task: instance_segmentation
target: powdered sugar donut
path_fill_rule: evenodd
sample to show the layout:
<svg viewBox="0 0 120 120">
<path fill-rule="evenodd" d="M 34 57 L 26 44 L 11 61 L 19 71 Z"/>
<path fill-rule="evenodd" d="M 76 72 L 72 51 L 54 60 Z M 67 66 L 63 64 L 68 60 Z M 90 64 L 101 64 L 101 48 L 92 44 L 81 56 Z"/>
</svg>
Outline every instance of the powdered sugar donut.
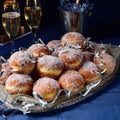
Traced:
<svg viewBox="0 0 120 120">
<path fill-rule="evenodd" d="M 79 72 L 84 78 L 86 84 L 88 84 L 92 82 L 100 79 L 101 78 L 101 74 L 100 76 L 99 71 L 95 63 L 94 63 L 90 61 L 85 61 L 87 62 L 84 62 L 82 66 L 79 68 Z"/>
<path fill-rule="evenodd" d="M 76 46 L 74 47 L 78 46 L 81 48 L 79 49 L 84 49 L 86 45 L 86 40 L 84 36 L 80 33 L 76 32 L 69 32 L 65 34 L 64 34 L 61 40 L 61 44 L 64 46 L 66 45 L 70 46 L 68 45 L 72 46 Z"/>
<path fill-rule="evenodd" d="M 57 78 L 62 72 L 64 68 L 64 63 L 57 57 L 49 55 L 44 55 L 44 56 L 38 59 L 37 66 L 37 70 L 40 75 L 43 76 L 54 78 Z"/>
<path fill-rule="evenodd" d="M 18 51 L 14 53 L 10 56 L 9 60 L 9 64 L 10 66 L 13 70 L 15 72 L 22 73 L 26 73 L 24 74 L 28 73 L 31 73 L 34 69 L 36 61 L 35 58 L 32 53 L 31 53 L 27 51 Z"/>
<path fill-rule="evenodd" d="M 94 56 L 94 53 L 87 51 L 83 51 L 83 62 L 88 61 L 92 61 Z"/>
<path fill-rule="evenodd" d="M 62 88 L 68 90 L 68 91 L 72 89 L 72 92 L 76 92 L 75 93 L 79 91 L 80 90 L 78 89 L 83 90 L 84 86 L 84 79 L 81 74 L 77 71 L 73 70 L 68 70 L 66 71 L 62 74 L 58 80 L 58 81 Z"/>
<path fill-rule="evenodd" d="M 114 70 L 116 66 L 116 60 L 114 59 L 115 58 L 110 55 L 110 54 L 103 52 L 100 53 L 96 56 L 95 56 L 93 60 L 95 64 L 96 64 L 100 71 L 105 71 L 105 73 L 112 73 Z"/>
<path fill-rule="evenodd" d="M 102 52 L 103 51 L 107 52 L 106 46 L 103 44 L 95 44 L 91 46 L 88 50 L 93 53 Z"/>
<path fill-rule="evenodd" d="M 62 47 L 61 42 L 60 40 L 53 40 L 49 42 L 48 42 L 47 46 L 51 51 L 53 56 L 58 56 L 59 52 Z"/>
<path fill-rule="evenodd" d="M 65 48 L 67 49 L 64 49 L 59 52 L 59 56 L 60 60 L 64 62 L 66 70 L 67 69 L 78 69 L 80 66 L 82 62 L 83 56 L 83 54 L 81 50 L 79 49 L 69 48 Z"/>
<path fill-rule="evenodd" d="M 59 40 L 52 40 L 47 43 L 47 47 L 52 51 L 53 49 L 57 49 L 57 48 L 61 47 L 61 41 Z"/>
<path fill-rule="evenodd" d="M 33 92 L 37 93 L 38 94 L 44 99 L 47 101 L 52 101 L 55 97 L 60 89 L 60 86 L 58 82 L 54 79 L 46 77 L 45 77 L 38 79 L 35 83 L 33 87 Z"/>
<path fill-rule="evenodd" d="M 32 78 L 28 75 L 23 74 L 19 74 L 13 73 L 15 74 L 10 75 L 6 81 L 5 86 L 5 91 L 9 93 L 10 94 L 16 94 L 20 93 L 25 94 L 31 94 L 33 86 L 33 82 Z"/>
<path fill-rule="evenodd" d="M 0 82 L 1 84 L 5 84 L 5 83 L 7 79 L 13 72 L 11 68 L 10 67 L 8 62 L 4 63 L 3 62 L 1 66 L 0 77 Z"/>
<path fill-rule="evenodd" d="M 31 52 L 31 54 L 32 52 L 34 56 L 37 60 L 37 58 L 47 54 L 49 54 L 47 55 L 51 54 L 51 53 L 47 46 L 39 43 L 35 44 L 34 44 L 29 47 L 27 51 Z"/>
</svg>

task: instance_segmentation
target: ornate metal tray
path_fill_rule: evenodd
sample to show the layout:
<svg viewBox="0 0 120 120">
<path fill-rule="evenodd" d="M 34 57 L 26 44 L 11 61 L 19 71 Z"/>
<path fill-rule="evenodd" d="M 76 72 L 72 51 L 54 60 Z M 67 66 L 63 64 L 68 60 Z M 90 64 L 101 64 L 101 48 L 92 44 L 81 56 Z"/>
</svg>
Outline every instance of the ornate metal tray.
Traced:
<svg viewBox="0 0 120 120">
<path fill-rule="evenodd" d="M 24 113 L 22 114 L 32 113 L 45 112 L 62 108 L 75 104 L 84 100 L 91 96 L 102 89 L 105 86 L 109 84 L 112 80 L 112 79 L 116 74 L 119 68 L 120 62 L 120 47 L 111 45 L 110 44 L 106 44 L 107 49 L 111 52 L 112 56 L 116 59 L 116 63 L 117 63 L 116 67 L 113 73 L 111 74 L 107 74 L 103 75 L 102 79 L 94 83 L 89 83 L 91 84 L 86 86 L 86 91 L 82 94 L 78 93 L 78 94 L 71 95 L 69 96 L 63 93 L 63 94 L 61 93 L 55 102 L 50 103 L 46 105 L 42 104 L 37 100 L 36 100 L 31 96 L 19 94 L 15 95 L 10 95 L 5 93 L 4 90 L 4 85 L 0 85 L 0 99 L 3 103 L 3 105 L 1 107 L 2 110 L 10 109 L 14 110 L 21 111 Z M 91 42 L 90 42 L 90 44 L 96 44 Z"/>
</svg>

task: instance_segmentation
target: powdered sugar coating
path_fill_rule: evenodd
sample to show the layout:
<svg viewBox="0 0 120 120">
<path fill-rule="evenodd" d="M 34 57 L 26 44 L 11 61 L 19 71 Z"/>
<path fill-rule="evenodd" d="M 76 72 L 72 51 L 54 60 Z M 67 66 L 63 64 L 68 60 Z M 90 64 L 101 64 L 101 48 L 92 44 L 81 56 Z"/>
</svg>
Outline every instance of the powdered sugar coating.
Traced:
<svg viewBox="0 0 120 120">
<path fill-rule="evenodd" d="M 81 89 L 85 88 L 84 87 L 84 79 L 82 75 L 77 71 L 73 70 L 68 70 L 66 71 L 62 74 L 58 80 L 58 81 L 60 84 L 62 88 L 69 90 L 73 87 L 74 88 L 73 91 L 78 91 L 78 88 Z"/>
<path fill-rule="evenodd" d="M 38 66 L 44 66 L 45 68 L 49 70 L 50 69 L 54 69 L 52 70 L 56 69 L 61 68 L 63 69 L 64 67 L 64 63 L 57 57 L 49 55 L 46 55 L 38 59 Z"/>
<path fill-rule="evenodd" d="M 38 79 L 34 85 L 33 92 L 36 88 L 37 86 L 38 88 L 37 87 L 38 91 L 39 91 L 39 88 L 42 90 L 45 88 L 46 89 L 45 92 L 46 90 L 49 94 L 49 91 L 52 87 L 52 90 L 56 90 L 60 89 L 59 83 L 54 79 L 48 77 L 45 77 Z M 42 92 L 41 90 L 40 92 Z"/>
<path fill-rule="evenodd" d="M 11 56 L 9 60 L 9 64 L 10 63 L 14 60 L 18 60 L 17 59 L 19 60 L 15 62 L 18 62 L 18 64 L 21 62 L 34 61 L 35 61 L 35 59 L 32 53 L 25 51 L 18 51 L 13 54 Z"/>
<path fill-rule="evenodd" d="M 45 77 L 38 79 L 34 85 L 33 88 L 33 92 L 35 92 L 41 96 L 43 98 L 48 101 L 52 101 L 55 97 L 60 89 L 60 86 L 58 82 L 54 79 L 46 77 Z"/>
<path fill-rule="evenodd" d="M 85 71 L 89 71 L 90 73 L 95 74 L 95 70 L 97 73 L 98 69 L 95 63 L 94 63 L 90 61 L 85 61 L 87 62 L 84 62 L 82 66 L 79 68 Z"/>
<path fill-rule="evenodd" d="M 114 70 L 116 66 L 116 61 L 110 54 L 103 52 L 102 52 L 97 56 L 99 57 L 94 57 L 93 61 L 94 61 L 97 66 L 100 70 L 100 71 L 104 71 L 105 69 L 105 73 L 112 73 Z M 102 64 L 102 65 L 99 64 L 103 63 Z"/>
<path fill-rule="evenodd" d="M 37 67 L 38 68 L 36 68 L 38 73 L 40 76 L 44 76 L 53 78 L 57 78 L 62 72 L 64 68 L 64 63 L 57 57 L 50 55 L 44 55 L 43 57 L 39 58 L 38 57 Z"/>
<path fill-rule="evenodd" d="M 56 49 L 60 47 L 61 47 L 61 41 L 59 40 L 53 40 L 49 42 L 48 41 L 47 45 L 50 50 Z"/>
<path fill-rule="evenodd" d="M 90 61 L 87 61 L 83 63 L 83 64 L 79 69 L 79 73 L 84 77 L 86 85 L 87 84 L 89 84 L 90 83 L 98 80 L 101 79 L 101 75 L 98 73 L 100 73 L 95 63 L 94 63 Z"/>
<path fill-rule="evenodd" d="M 15 74 L 10 75 L 6 81 L 5 86 L 5 91 L 9 93 L 10 94 L 20 94 L 18 93 L 27 94 L 31 94 L 33 86 L 33 82 L 32 78 L 28 75 L 22 74 L 17 74 L 13 73 Z"/>
<path fill-rule="evenodd" d="M 14 74 L 10 75 L 6 81 L 6 84 L 10 84 L 14 83 L 14 85 L 26 84 L 30 82 L 30 83 L 34 81 L 32 79 L 29 75 L 24 74 L 20 74 L 12 73 Z"/>
<path fill-rule="evenodd" d="M 27 51 L 32 52 L 30 53 L 34 53 L 32 54 L 37 58 L 40 56 L 42 56 L 46 54 L 50 54 L 51 53 L 47 46 L 39 43 L 35 44 L 34 44 L 29 47 Z"/>
<path fill-rule="evenodd" d="M 64 49 L 59 52 L 59 56 L 60 60 L 62 60 L 65 64 L 66 69 L 78 69 L 81 64 L 81 63 L 83 59 L 83 54 L 81 50 L 79 49 L 69 48 L 65 48 L 67 49 Z"/>
<path fill-rule="evenodd" d="M 59 52 L 59 56 L 61 59 L 61 56 L 65 56 L 67 58 L 71 61 L 75 60 L 76 59 L 80 61 L 81 63 L 83 56 L 82 51 L 78 49 L 70 48 L 65 48 L 67 49 L 63 49 Z"/>
<path fill-rule="evenodd" d="M 67 45 L 76 46 L 80 46 L 82 50 L 83 48 L 84 50 L 85 45 L 85 41 L 86 41 L 85 37 L 81 34 L 77 32 L 69 32 L 65 34 L 64 34 L 61 40 L 61 43 L 64 47 L 67 43 Z"/>
<path fill-rule="evenodd" d="M 52 51 L 52 55 L 55 56 L 59 57 L 58 56 L 59 52 L 62 48 L 64 46 L 61 45 L 61 41 L 59 40 L 53 40 L 47 43 L 49 44 L 47 44 L 48 48 Z"/>
<path fill-rule="evenodd" d="M 28 51 L 31 50 L 37 51 L 39 48 L 45 47 L 45 45 L 38 43 L 36 44 L 32 44 L 28 49 Z M 34 48 L 34 49 L 33 50 L 33 48 Z"/>
<path fill-rule="evenodd" d="M 4 62 L 6 63 L 2 63 L 1 67 L 0 76 L 0 82 L 1 84 L 5 84 L 5 83 L 7 79 L 13 72 L 11 68 L 10 67 L 8 62 Z"/>
<path fill-rule="evenodd" d="M 13 71 L 15 71 L 23 73 L 31 73 L 33 70 L 35 66 L 36 61 L 35 58 L 32 53 L 31 53 L 27 51 L 18 51 L 14 53 L 10 56 L 9 60 L 9 64 L 12 69 L 13 67 Z"/>
</svg>

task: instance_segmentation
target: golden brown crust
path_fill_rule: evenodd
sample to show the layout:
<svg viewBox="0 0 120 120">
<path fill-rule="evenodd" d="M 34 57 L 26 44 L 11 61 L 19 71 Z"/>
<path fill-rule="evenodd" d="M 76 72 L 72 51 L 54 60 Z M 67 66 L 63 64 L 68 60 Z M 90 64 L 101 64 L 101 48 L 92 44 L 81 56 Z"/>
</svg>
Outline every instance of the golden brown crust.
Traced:
<svg viewBox="0 0 120 120">
<path fill-rule="evenodd" d="M 48 47 L 51 51 L 53 56 L 57 56 L 58 57 L 59 52 L 62 48 L 64 46 L 61 45 L 61 41 L 59 40 L 53 40 L 49 42 L 48 43 L 47 45 Z"/>
<path fill-rule="evenodd" d="M 21 73 L 25 74 L 23 73 L 27 74 L 31 73 L 34 69 L 36 61 L 32 53 L 31 53 L 27 51 L 18 51 L 14 53 L 14 55 L 13 53 L 9 59 L 9 64 L 11 68 L 12 68 L 14 72 Z"/>
<path fill-rule="evenodd" d="M 65 34 L 64 34 L 61 40 L 61 43 L 64 47 L 67 43 L 67 45 L 76 46 L 80 46 L 82 50 L 83 49 L 84 49 L 86 45 L 84 44 L 86 44 L 85 41 L 86 41 L 85 37 L 81 34 L 77 32 L 69 32 Z"/>
<path fill-rule="evenodd" d="M 47 43 L 47 47 L 51 50 L 56 49 L 60 47 L 61 47 L 61 41 L 59 40 L 51 40 L 51 41 Z"/>
<path fill-rule="evenodd" d="M 79 73 L 84 77 L 86 85 L 87 84 L 88 84 L 92 82 L 100 79 L 101 77 L 102 76 L 98 73 L 99 71 L 95 63 L 94 63 L 90 61 L 87 61 L 83 63 L 83 64 L 79 69 Z"/>
<path fill-rule="evenodd" d="M 73 70 L 68 70 L 66 71 L 62 74 L 58 80 L 59 83 L 63 89 L 70 90 L 72 88 L 73 88 L 72 91 L 73 92 L 78 92 L 80 88 L 81 91 L 84 87 L 84 80 L 81 74 L 78 73 L 80 72 Z"/>
<path fill-rule="evenodd" d="M 33 88 L 33 92 L 35 92 L 41 96 L 41 97 L 47 101 L 52 101 L 55 97 L 60 89 L 60 86 L 58 82 L 54 79 L 46 77 L 45 77 L 38 79 L 34 85 Z"/>
<path fill-rule="evenodd" d="M 64 62 L 65 66 L 65 69 L 78 69 L 80 66 L 82 62 L 83 56 L 82 52 L 80 51 L 82 50 L 71 48 L 68 48 L 64 49 L 59 52 L 59 56 L 60 60 Z"/>
<path fill-rule="evenodd" d="M 5 83 L 7 79 L 13 72 L 9 65 L 9 63 L 5 62 L 7 63 L 2 63 L 1 67 L 0 76 L 0 82 L 1 84 L 5 84 Z"/>
<path fill-rule="evenodd" d="M 42 76 L 50 77 L 53 78 L 57 78 L 62 72 L 64 68 L 64 63 L 58 58 L 54 56 L 48 55 L 46 55 L 38 59 L 37 68 L 38 73 Z"/>
<path fill-rule="evenodd" d="M 89 51 L 93 53 L 102 52 L 103 51 L 108 52 L 105 45 L 103 44 L 96 44 L 92 45 L 89 49 Z"/>
<path fill-rule="evenodd" d="M 34 44 L 29 47 L 27 51 L 31 52 L 37 60 L 38 57 L 40 57 L 44 55 L 50 55 L 51 53 L 51 52 L 46 45 L 45 45 L 38 43 L 36 44 Z"/>
<path fill-rule="evenodd" d="M 19 74 L 13 73 L 15 74 L 10 75 L 6 81 L 5 86 L 5 91 L 9 93 L 10 94 L 16 94 L 20 93 L 25 94 L 31 94 L 33 85 L 33 81 L 31 77 L 28 75 L 23 74 Z"/>
<path fill-rule="evenodd" d="M 112 56 L 107 53 L 103 52 L 101 52 L 96 58 L 95 56 L 93 60 L 95 64 L 96 64 L 100 71 L 104 71 L 105 69 L 105 73 L 112 73 L 114 70 L 116 66 L 116 61 Z"/>
</svg>

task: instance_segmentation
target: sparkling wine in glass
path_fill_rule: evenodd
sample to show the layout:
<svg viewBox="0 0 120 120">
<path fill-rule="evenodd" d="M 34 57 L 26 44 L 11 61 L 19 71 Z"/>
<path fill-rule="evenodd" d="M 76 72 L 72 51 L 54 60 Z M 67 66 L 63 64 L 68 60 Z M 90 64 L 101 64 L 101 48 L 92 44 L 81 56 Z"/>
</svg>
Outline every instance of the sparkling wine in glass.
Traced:
<svg viewBox="0 0 120 120">
<path fill-rule="evenodd" d="M 20 11 L 18 2 L 15 0 L 7 0 L 3 2 L 3 6 L 2 17 L 2 24 L 4 29 L 6 33 L 10 39 L 11 43 L 11 55 L 14 51 L 15 53 L 15 44 L 14 42 L 15 38 L 17 35 L 19 31 L 20 27 L 20 20 L 21 22 L 20 15 Z"/>
<path fill-rule="evenodd" d="M 36 39 L 36 33 L 41 21 L 42 11 L 41 7 L 40 2 L 39 0 L 26 0 L 26 5 L 24 9 L 24 15 L 26 20 L 29 27 L 32 32 L 33 36 L 32 43 L 33 41 L 33 45 L 37 40 Z"/>
</svg>

